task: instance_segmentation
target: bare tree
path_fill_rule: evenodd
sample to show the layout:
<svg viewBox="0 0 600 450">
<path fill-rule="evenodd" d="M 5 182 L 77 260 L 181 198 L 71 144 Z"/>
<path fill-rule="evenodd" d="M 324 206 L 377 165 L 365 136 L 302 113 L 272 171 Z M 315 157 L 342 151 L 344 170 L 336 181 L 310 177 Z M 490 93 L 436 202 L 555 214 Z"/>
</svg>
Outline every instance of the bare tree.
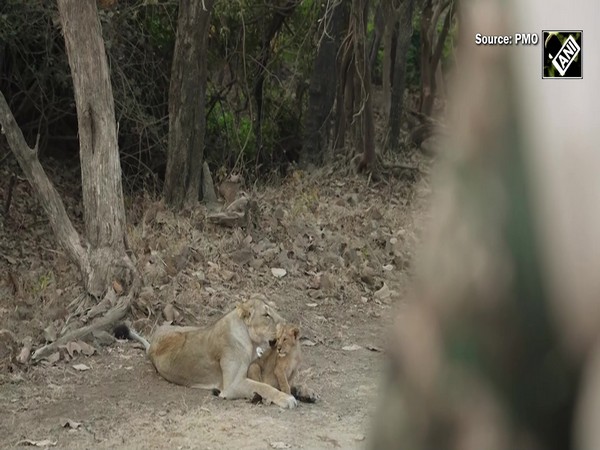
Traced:
<svg viewBox="0 0 600 450">
<path fill-rule="evenodd" d="M 332 4 L 332 9 L 324 12 L 324 25 L 317 53 L 313 65 L 309 88 L 309 97 L 307 111 L 305 118 L 304 129 L 303 150 L 300 158 L 304 165 L 309 163 L 320 164 L 323 160 L 330 138 L 332 111 L 335 99 L 336 85 L 339 77 L 336 60 L 341 43 L 342 35 L 348 20 L 349 10 L 347 1 Z"/>
<path fill-rule="evenodd" d="M 369 64 L 371 73 L 373 73 L 375 69 L 378 54 L 385 31 L 386 19 L 386 9 L 390 2 L 388 1 L 380 1 L 376 5 L 373 23 L 374 26 L 372 39 L 369 45 Z"/>
<path fill-rule="evenodd" d="M 424 0 L 421 16 L 421 38 L 420 61 L 421 79 L 420 112 L 427 115 L 431 115 L 437 90 L 437 82 L 436 77 L 445 42 L 448 35 L 454 14 L 454 0 Z M 442 28 L 438 30 L 438 25 L 442 16 L 445 12 Z"/>
<path fill-rule="evenodd" d="M 87 245 L 85 246 L 70 222 L 58 194 L 49 181 L 37 159 L 36 148 L 30 149 L 25 142 L 4 99 L 2 103 L 2 124 L 12 149 L 29 180 L 36 190 L 59 241 L 73 261 L 78 265 L 89 293 L 97 297 L 102 295 L 115 273 L 115 261 L 128 260 L 125 251 L 125 218 L 112 89 L 101 30 L 94 1 L 59 0 L 58 4 L 64 33 L 67 53 L 73 76 L 75 99 L 78 114 L 83 200 Z"/>
<path fill-rule="evenodd" d="M 256 107 L 256 116 L 254 119 L 254 130 L 256 139 L 257 157 L 262 150 L 263 142 L 262 134 L 263 116 L 263 96 L 265 77 L 266 71 L 272 55 L 272 41 L 280 31 L 284 24 L 286 19 L 290 17 L 296 8 L 302 2 L 299 0 L 285 0 L 282 5 L 274 5 L 273 10 L 273 14 L 268 24 L 264 29 L 259 54 L 257 60 L 257 67 L 253 89 L 253 95 Z"/>
<path fill-rule="evenodd" d="M 396 152 L 400 150 L 400 131 L 402 123 L 402 116 L 404 109 L 404 94 L 406 83 L 406 65 L 409 47 L 412 34 L 412 21 L 414 6 L 414 0 L 403 0 L 397 12 L 398 22 L 398 28 L 394 64 L 392 89 L 389 98 L 390 102 L 389 119 L 389 128 L 388 145 L 391 150 Z"/>
<path fill-rule="evenodd" d="M 125 216 L 113 97 L 109 71 L 95 0 L 59 0 L 58 4 L 74 86 L 75 100 L 77 108 L 86 238 L 90 245 L 87 252 L 89 268 L 85 267 L 88 291 L 99 297 L 105 290 L 113 274 L 115 262 L 119 260 L 128 260 L 126 253 Z"/>
<path fill-rule="evenodd" d="M 384 21 L 383 38 L 382 36 L 383 44 L 382 79 L 383 101 L 383 112 L 385 117 L 389 118 L 391 102 L 391 90 L 393 71 L 393 61 L 395 53 L 395 44 L 393 40 L 398 21 L 398 16 L 400 5 L 403 0 L 389 0 L 391 1 L 382 2 L 381 7 L 383 11 Z"/>
<path fill-rule="evenodd" d="M 169 139 L 167 163 L 164 188 L 164 194 L 167 204 L 178 209 L 186 204 L 191 205 L 196 203 L 200 194 L 204 153 L 205 119 L 205 104 L 207 69 L 207 46 L 210 14 L 215 0 L 181 0 L 179 4 L 178 26 L 171 75 L 169 95 Z"/>
<path fill-rule="evenodd" d="M 87 292 L 96 298 L 102 297 L 114 279 L 118 280 L 129 289 L 128 295 L 118 306 L 99 322 L 102 326 L 117 320 L 125 314 L 138 287 L 139 278 L 136 270 L 126 251 L 125 215 L 113 98 L 108 66 L 95 0 L 58 0 L 58 6 L 73 80 L 78 120 L 84 215 L 86 235 L 82 239 L 70 222 L 61 199 L 37 159 L 37 144 L 32 150 L 27 144 L 9 108 L 4 96 L 0 94 L 0 121 L 9 145 L 44 209 L 59 243 L 80 270 Z M 96 324 L 63 336 L 52 344 L 37 351 L 34 356 L 41 356 L 49 349 L 89 332 Z"/>
<path fill-rule="evenodd" d="M 340 69 L 340 77 L 337 92 L 336 128 L 334 146 L 339 149 L 344 146 L 347 127 L 351 122 L 353 126 L 353 132 L 354 147 L 357 154 L 354 160 L 358 161 L 357 166 L 359 171 L 372 170 L 376 161 L 375 144 L 375 135 L 373 114 L 371 76 L 366 46 L 366 34 L 367 0 L 352 0 L 348 31 L 341 49 Z"/>
</svg>

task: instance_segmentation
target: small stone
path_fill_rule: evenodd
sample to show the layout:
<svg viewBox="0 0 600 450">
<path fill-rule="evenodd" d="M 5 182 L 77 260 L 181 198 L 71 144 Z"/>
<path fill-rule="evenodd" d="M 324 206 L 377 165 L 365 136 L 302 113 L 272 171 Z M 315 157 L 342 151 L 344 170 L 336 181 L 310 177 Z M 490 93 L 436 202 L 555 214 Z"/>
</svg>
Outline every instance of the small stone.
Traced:
<svg viewBox="0 0 600 450">
<path fill-rule="evenodd" d="M 360 276 L 361 281 L 367 284 L 368 285 L 374 285 L 375 283 L 375 277 L 376 273 L 375 270 L 368 266 L 366 266 L 362 268 L 362 270 Z"/>
<path fill-rule="evenodd" d="M 281 268 L 271 268 L 271 273 L 277 278 L 283 278 L 285 275 L 286 277 L 287 272 L 285 269 Z"/>
<path fill-rule="evenodd" d="M 374 293 L 374 297 L 379 300 L 384 300 L 388 299 L 391 295 L 391 292 L 388 286 L 384 283 L 382 287 L 377 291 Z"/>
<path fill-rule="evenodd" d="M 360 345 L 354 344 L 350 344 L 352 345 L 349 345 L 342 347 L 342 350 L 347 351 L 354 351 L 358 350 L 362 348 Z"/>
<path fill-rule="evenodd" d="M 320 288 L 326 291 L 332 290 L 334 287 L 334 283 L 330 274 L 326 273 L 323 273 L 320 278 Z"/>
<path fill-rule="evenodd" d="M 253 260 L 253 254 L 250 248 L 243 248 L 232 253 L 231 256 L 232 261 L 238 265 L 243 266 L 247 264 Z"/>
</svg>

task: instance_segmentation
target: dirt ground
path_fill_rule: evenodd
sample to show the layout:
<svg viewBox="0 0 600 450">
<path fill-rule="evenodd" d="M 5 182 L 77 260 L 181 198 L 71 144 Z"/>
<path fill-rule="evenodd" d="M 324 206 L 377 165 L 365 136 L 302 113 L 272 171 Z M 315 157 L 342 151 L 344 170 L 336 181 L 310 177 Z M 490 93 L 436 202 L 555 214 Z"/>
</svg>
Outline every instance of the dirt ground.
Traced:
<svg viewBox="0 0 600 450">
<path fill-rule="evenodd" d="M 152 199 L 139 198 L 127 200 L 129 240 L 146 285 L 129 318 L 145 335 L 168 318 L 177 324 L 209 324 L 231 309 L 238 300 L 259 292 L 275 302 L 283 316 L 301 326 L 304 360 L 299 380 L 317 391 L 320 400 L 314 404 L 300 404 L 296 410 L 282 410 L 275 406 L 254 405 L 244 400 L 224 401 L 207 392 L 172 385 L 158 376 L 137 344 L 96 336 L 86 341 L 96 349 L 91 357 L 65 348 L 38 364 L 23 365 L 6 363 L 0 378 L 0 447 L 11 448 L 27 439 L 50 448 L 170 448 L 233 449 L 306 448 L 363 448 L 368 440 L 370 425 L 385 367 L 385 332 L 397 304 L 402 301 L 410 283 L 415 249 L 419 241 L 429 190 L 427 180 L 393 179 L 375 183 L 363 177 L 338 175 L 331 168 L 309 177 L 298 171 L 274 186 L 248 190 L 259 205 L 252 228 L 226 228 L 208 222 L 204 207 L 176 216 Z M 0 329 L 10 329 L 19 345 L 29 335 L 38 346 L 90 318 L 91 303 L 83 298 L 77 273 L 57 246 L 26 181 L 18 179 L 11 210 L 0 231 Z M 65 197 L 69 213 L 81 230 L 79 199 L 68 175 L 50 172 Z M 286 275 L 278 279 L 272 268 L 285 268 Z"/>
</svg>

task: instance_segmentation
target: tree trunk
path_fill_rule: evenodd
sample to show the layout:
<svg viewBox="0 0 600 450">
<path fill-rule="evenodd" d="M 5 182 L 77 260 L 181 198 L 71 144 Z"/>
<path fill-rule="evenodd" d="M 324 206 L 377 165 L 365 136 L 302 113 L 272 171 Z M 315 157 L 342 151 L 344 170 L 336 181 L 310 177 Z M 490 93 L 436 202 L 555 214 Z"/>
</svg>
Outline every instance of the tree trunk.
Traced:
<svg viewBox="0 0 600 450">
<path fill-rule="evenodd" d="M 384 23 L 383 42 L 384 52 L 382 68 L 382 80 L 383 112 L 385 120 L 389 117 L 391 105 L 392 68 L 393 46 L 393 41 L 394 31 L 397 21 L 397 0 L 392 1 L 387 1 L 383 3 L 384 17 Z"/>
<path fill-rule="evenodd" d="M 358 171 L 371 170 L 375 161 L 375 134 L 372 101 L 371 75 L 366 48 L 366 26 L 367 0 L 353 0 L 354 42 L 354 59 L 356 75 L 355 80 L 356 82 L 354 96 L 354 110 L 358 120 L 358 125 L 355 129 L 357 132 L 355 139 L 355 144 L 357 151 L 362 152 L 362 158 L 358 165 Z"/>
<path fill-rule="evenodd" d="M 101 296 L 110 282 L 114 272 L 115 261 L 125 257 L 125 216 L 113 97 L 106 54 L 95 0 L 58 0 L 58 6 L 63 28 L 67 53 L 73 79 L 78 121 L 84 214 L 87 239 L 90 245 L 88 252 L 89 265 L 86 286 L 91 295 Z"/>
<path fill-rule="evenodd" d="M 309 89 L 309 96 L 307 112 L 304 127 L 303 150 L 301 156 L 302 165 L 314 164 L 319 166 L 323 161 L 330 137 L 331 125 L 331 114 L 335 99 L 336 85 L 340 74 L 336 59 L 341 43 L 342 34 L 348 19 L 349 10 L 346 3 L 339 3 L 333 10 L 330 17 L 325 19 L 325 32 L 323 32 L 318 51 L 313 66 Z"/>
<path fill-rule="evenodd" d="M 420 49 L 420 96 L 419 111 L 423 113 L 428 110 L 429 106 L 433 106 L 431 79 L 431 70 L 430 57 L 432 50 L 432 37 L 430 33 L 433 11 L 433 0 L 425 0 L 423 6 L 421 14 L 420 31 L 421 46 Z"/>
<path fill-rule="evenodd" d="M 421 81 L 421 92 L 419 110 L 422 114 L 432 115 L 436 92 L 436 78 L 437 68 L 441 58 L 444 44 L 450 29 L 451 22 L 454 14 L 454 8 L 451 0 L 425 0 L 421 17 L 421 48 L 420 59 Z M 447 8 L 448 10 L 441 30 L 438 34 L 437 28 L 440 17 Z"/>
<path fill-rule="evenodd" d="M 353 65 L 354 57 L 352 49 L 352 37 L 349 33 L 345 38 L 339 51 L 338 62 L 337 66 L 339 75 L 336 91 L 336 114 L 335 119 L 334 150 L 341 150 L 345 145 L 345 139 L 348 119 L 351 117 L 353 101 L 354 69 Z M 346 29 L 348 29 L 350 23 L 346 23 Z"/>
<path fill-rule="evenodd" d="M 375 160 L 375 138 L 372 99 L 371 77 L 368 57 L 366 49 L 366 24 L 367 0 L 352 0 L 350 16 L 348 24 L 348 31 L 340 51 L 340 77 L 337 91 L 336 128 L 334 145 L 336 149 L 344 147 L 346 130 L 349 124 L 353 124 L 353 131 L 354 149 L 357 154 L 351 161 L 358 161 L 357 167 L 358 171 L 371 170 Z"/>
<path fill-rule="evenodd" d="M 263 110 L 263 95 L 265 76 L 266 71 L 271 58 L 272 48 L 272 42 L 281 29 L 286 19 L 291 16 L 297 6 L 300 4 L 301 0 L 287 0 L 284 5 L 276 8 L 268 27 L 266 27 L 264 31 L 259 55 L 257 59 L 258 62 L 253 91 L 254 100 L 256 105 L 256 116 L 254 120 L 254 130 L 256 142 L 257 153 L 257 159 L 262 152 L 263 143 L 262 134 Z"/>
<path fill-rule="evenodd" d="M 399 152 L 401 144 L 400 134 L 404 102 L 404 94 L 406 83 L 406 64 L 410 42 L 412 35 L 412 21 L 414 6 L 414 0 L 404 0 L 399 11 L 399 27 L 397 35 L 397 41 L 394 65 L 394 77 L 391 98 L 391 104 L 389 120 L 389 129 L 390 131 L 388 145 L 393 152 Z"/>
<path fill-rule="evenodd" d="M 369 47 L 369 65 L 371 73 L 374 72 L 378 54 L 384 33 L 386 23 L 385 11 L 385 7 L 389 2 L 389 0 L 383 0 L 378 3 L 375 11 L 374 24 L 373 37 Z"/>
<path fill-rule="evenodd" d="M 200 191 L 204 150 L 205 120 L 205 101 L 207 69 L 207 46 L 210 15 L 214 0 L 180 0 L 178 22 L 169 93 L 169 143 L 164 190 L 165 202 L 172 207 L 178 209 L 186 205 L 194 205 L 198 200 Z"/>
</svg>

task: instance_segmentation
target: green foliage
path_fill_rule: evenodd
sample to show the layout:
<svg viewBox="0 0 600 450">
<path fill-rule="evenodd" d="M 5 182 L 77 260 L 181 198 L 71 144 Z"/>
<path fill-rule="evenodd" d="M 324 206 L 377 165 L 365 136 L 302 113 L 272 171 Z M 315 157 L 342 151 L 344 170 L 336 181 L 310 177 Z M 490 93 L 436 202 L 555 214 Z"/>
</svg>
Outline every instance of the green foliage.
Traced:
<svg viewBox="0 0 600 450">
<path fill-rule="evenodd" d="M 412 27 L 413 25 L 413 31 L 407 57 L 406 74 L 406 83 L 409 88 L 414 88 L 420 86 L 420 50 L 421 42 L 420 35 L 421 15 L 419 10 L 416 10 L 413 16 Z"/>
<path fill-rule="evenodd" d="M 454 63 L 454 49 L 456 46 L 456 42 L 458 35 L 458 24 L 456 20 L 454 20 L 449 29 L 448 35 L 444 43 L 442 54 L 441 63 L 444 70 L 449 69 Z M 441 22 L 438 27 L 438 30 L 441 30 L 442 26 Z"/>
<path fill-rule="evenodd" d="M 224 104 L 219 104 L 208 114 L 206 130 L 207 140 L 210 144 L 207 147 L 205 154 L 206 159 L 215 165 L 224 166 L 230 169 L 238 163 L 246 163 L 254 158 L 256 154 L 256 140 L 251 122 L 248 117 L 237 117 L 231 112 L 225 109 Z"/>
<path fill-rule="evenodd" d="M 167 11 L 162 10 L 158 10 L 153 14 L 144 15 L 144 24 L 146 28 L 151 47 L 156 48 L 162 51 L 167 51 L 173 48 L 175 43 L 175 35 L 176 25 L 173 20 L 174 12 L 172 10 L 170 15 Z"/>
<path fill-rule="evenodd" d="M 286 1 L 268 2 L 261 0 L 215 1 L 210 24 L 207 62 L 206 119 L 205 156 L 211 166 L 231 170 L 243 170 L 248 180 L 281 168 L 297 159 L 301 148 L 303 113 L 306 107 L 308 84 L 323 25 L 322 17 L 328 2 L 306 0 L 299 2 L 268 47 L 269 57 L 265 65 L 262 108 L 261 145 L 258 149 L 257 106 L 254 94 L 257 75 L 260 71 L 264 36 Z M 177 28 L 178 0 L 119 0 L 112 8 L 99 10 L 110 68 L 119 132 L 119 145 L 126 189 L 147 188 L 151 182 L 156 192 L 161 189 L 157 174 L 164 170 L 168 141 L 168 99 L 171 66 Z M 77 119 L 73 98 L 73 87 L 55 2 L 40 0 L 5 0 L 0 3 L 0 42 L 4 43 L 4 52 L 0 67 L 0 88 L 7 98 L 29 142 L 34 142 L 37 132 L 41 134 L 41 155 L 45 150 L 60 149 L 65 153 L 58 156 L 77 162 Z M 407 81 L 409 88 L 419 85 L 419 32 L 420 16 L 417 10 L 413 22 L 414 30 L 408 54 Z M 443 65 L 452 64 L 452 50 L 456 30 L 454 26 L 444 48 Z M 379 49 L 373 75 L 381 74 L 383 49 Z M 367 28 L 370 36 L 374 31 L 374 8 L 370 10 Z"/>
<path fill-rule="evenodd" d="M 421 17 L 421 13 L 418 9 L 413 16 L 413 32 L 407 58 L 407 66 L 406 79 L 408 87 L 417 88 L 420 84 L 420 55 L 421 39 L 420 35 Z M 458 31 L 457 21 L 454 20 L 444 44 L 442 52 L 441 63 L 444 70 L 447 70 L 454 62 L 454 54 L 453 49 L 455 48 Z M 437 31 L 440 32 L 443 27 L 443 21 L 446 15 L 442 15 L 437 25 Z"/>
<path fill-rule="evenodd" d="M 321 3 L 312 0 L 300 2 L 269 46 L 270 55 L 265 68 L 262 109 L 263 117 L 261 130 L 262 146 L 257 149 L 255 83 L 260 67 L 260 58 L 265 32 L 270 26 L 277 9 L 272 4 L 254 0 L 239 0 L 228 2 L 216 2 L 212 17 L 212 24 L 209 41 L 209 80 L 207 94 L 209 109 L 207 116 L 206 157 L 212 165 L 230 169 L 244 170 L 249 179 L 286 164 L 297 156 L 295 149 L 301 138 L 301 125 L 305 99 L 304 95 L 310 75 L 318 37 L 316 30 L 321 11 Z"/>
<path fill-rule="evenodd" d="M 49 286 L 55 282 L 54 275 L 51 271 L 41 275 L 40 276 L 32 287 L 32 295 L 37 296 L 44 293 L 44 292 Z"/>
</svg>

